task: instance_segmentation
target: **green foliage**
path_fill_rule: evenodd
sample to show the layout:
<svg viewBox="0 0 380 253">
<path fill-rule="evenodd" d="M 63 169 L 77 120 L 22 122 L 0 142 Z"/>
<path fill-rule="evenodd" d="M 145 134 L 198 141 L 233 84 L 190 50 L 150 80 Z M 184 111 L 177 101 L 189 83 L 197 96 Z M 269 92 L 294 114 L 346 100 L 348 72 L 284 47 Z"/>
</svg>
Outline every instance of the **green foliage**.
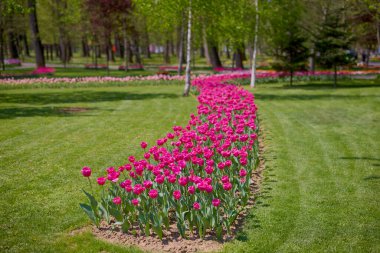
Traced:
<svg viewBox="0 0 380 253">
<path fill-rule="evenodd" d="M 305 70 L 306 66 L 306 61 L 309 55 L 309 50 L 305 45 L 307 41 L 306 37 L 300 25 L 300 18 L 302 11 L 302 5 L 296 0 L 289 1 L 273 1 L 273 6 L 272 17 L 269 18 L 269 22 L 271 27 L 268 41 L 271 47 L 271 54 L 277 59 L 273 64 L 273 68 L 278 70 L 290 72 L 291 76 L 292 77 L 294 72 L 298 70 Z M 292 84 L 292 79 L 291 77 L 290 84 Z"/>
<path fill-rule="evenodd" d="M 353 37 L 348 28 L 347 23 L 343 22 L 341 18 L 342 13 L 343 9 L 339 9 L 330 12 L 325 15 L 325 20 L 319 29 L 319 33 L 317 35 L 315 39 L 315 49 L 317 53 L 317 61 L 322 67 L 330 68 L 339 66 L 343 66 L 353 62 L 353 58 L 347 53 L 353 40 Z"/>
</svg>

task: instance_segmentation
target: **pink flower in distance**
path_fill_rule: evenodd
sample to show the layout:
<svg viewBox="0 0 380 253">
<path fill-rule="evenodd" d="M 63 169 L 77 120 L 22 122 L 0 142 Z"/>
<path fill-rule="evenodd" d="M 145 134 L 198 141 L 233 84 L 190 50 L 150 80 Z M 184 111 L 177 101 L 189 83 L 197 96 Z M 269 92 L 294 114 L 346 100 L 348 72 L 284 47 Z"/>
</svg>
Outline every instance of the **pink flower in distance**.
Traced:
<svg viewBox="0 0 380 253">
<path fill-rule="evenodd" d="M 139 200 L 137 199 L 132 199 L 131 201 L 132 205 L 137 206 L 138 206 L 139 202 Z"/>
<path fill-rule="evenodd" d="M 179 190 L 175 190 L 173 193 L 173 197 L 177 200 L 181 198 L 181 192 Z"/>
<path fill-rule="evenodd" d="M 91 176 L 91 172 L 92 172 L 90 168 L 88 167 L 83 167 L 81 171 L 82 175 L 85 177 L 90 177 Z"/>
<path fill-rule="evenodd" d="M 141 144 L 141 148 L 145 149 L 147 147 L 147 143 L 145 142 L 141 142 L 140 146 Z"/>
<path fill-rule="evenodd" d="M 153 189 L 149 191 L 149 197 L 153 199 L 157 198 L 158 196 L 158 191 L 155 189 Z"/>
<path fill-rule="evenodd" d="M 112 200 L 114 204 L 119 205 L 121 204 L 121 197 L 117 196 L 118 197 L 113 198 L 113 200 Z"/>
<path fill-rule="evenodd" d="M 129 156 L 128 160 L 132 163 L 135 162 L 135 157 L 133 156 Z"/>
<path fill-rule="evenodd" d="M 97 183 L 100 185 L 104 185 L 106 181 L 106 178 L 102 177 L 100 177 L 97 179 Z"/>
<path fill-rule="evenodd" d="M 219 206 L 221 202 L 220 199 L 216 199 L 218 198 L 212 200 L 212 205 L 216 207 L 218 207 Z"/>
<path fill-rule="evenodd" d="M 200 204 L 198 202 L 194 202 L 193 207 L 195 210 L 199 210 L 200 208 Z"/>
</svg>

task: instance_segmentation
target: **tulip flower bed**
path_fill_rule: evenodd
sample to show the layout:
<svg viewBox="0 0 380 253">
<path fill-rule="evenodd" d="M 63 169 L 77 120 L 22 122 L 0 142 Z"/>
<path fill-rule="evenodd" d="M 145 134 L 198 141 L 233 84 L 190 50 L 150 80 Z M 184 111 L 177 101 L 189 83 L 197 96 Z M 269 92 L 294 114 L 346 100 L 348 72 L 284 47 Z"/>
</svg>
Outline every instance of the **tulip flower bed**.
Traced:
<svg viewBox="0 0 380 253">
<path fill-rule="evenodd" d="M 149 147 L 147 143 L 141 141 L 141 148 L 146 152 L 141 160 L 130 155 L 127 163 L 117 168 L 111 167 L 106 170 L 104 176 L 95 179 L 91 178 L 92 170 L 85 166 L 81 173 L 91 182 L 96 180 L 98 187 L 102 188 L 101 196 L 96 197 L 85 190 L 84 192 L 90 201 L 79 205 L 98 227 L 102 220 L 120 226 L 125 233 L 137 227 L 148 236 L 153 232 L 160 238 L 172 223 L 176 224 L 181 237 L 186 238 L 188 232 L 197 232 L 202 239 L 210 231 L 221 239 L 224 232 L 230 233 L 231 228 L 239 214 L 247 204 L 250 194 L 251 175 L 258 163 L 258 154 L 256 116 L 256 108 L 253 95 L 249 92 L 233 85 L 221 84 L 226 80 L 241 76 L 241 74 L 232 74 L 198 78 L 192 83 L 200 91 L 197 115 L 192 115 L 187 127 L 174 126 L 172 132 L 167 133 L 165 137 L 158 139 L 156 144 Z"/>
<path fill-rule="evenodd" d="M 55 71 L 55 69 L 54 68 L 46 67 L 40 67 L 31 72 L 32 75 L 47 75 L 51 74 L 50 75 L 54 73 Z"/>
<path fill-rule="evenodd" d="M 7 66 L 20 66 L 22 65 L 21 60 L 17 59 L 4 59 L 4 64 Z"/>
</svg>

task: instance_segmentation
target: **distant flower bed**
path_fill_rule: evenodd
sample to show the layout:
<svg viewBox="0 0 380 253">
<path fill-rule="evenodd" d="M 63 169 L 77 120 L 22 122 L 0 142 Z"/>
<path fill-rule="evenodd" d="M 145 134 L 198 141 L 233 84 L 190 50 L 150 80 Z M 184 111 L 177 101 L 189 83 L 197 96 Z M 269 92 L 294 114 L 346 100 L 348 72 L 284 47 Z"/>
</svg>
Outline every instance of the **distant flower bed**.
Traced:
<svg viewBox="0 0 380 253">
<path fill-rule="evenodd" d="M 48 84 L 61 83 L 96 83 L 119 82 L 144 81 L 168 80 L 184 80 L 186 76 L 170 75 L 152 75 L 150 76 L 136 76 L 114 77 L 89 77 L 67 78 L 64 77 L 60 78 L 28 78 L 18 79 L 14 77 L 6 77 L 5 79 L 1 80 L 0 85 L 3 84 L 21 85 L 23 84 L 32 85 L 36 83 L 44 83 Z"/>
<path fill-rule="evenodd" d="M 21 60 L 17 59 L 5 59 L 4 61 L 5 65 L 17 66 L 21 66 Z"/>
<path fill-rule="evenodd" d="M 130 65 L 128 66 L 128 70 L 144 70 L 144 66 L 140 64 L 136 64 L 134 65 Z M 125 70 L 125 66 L 123 65 L 122 65 L 117 69 L 121 70 Z"/>
<path fill-rule="evenodd" d="M 224 67 L 220 67 L 218 68 L 217 68 L 212 69 L 216 72 L 228 72 L 237 71 L 241 71 L 244 69 L 240 68 L 232 68 Z"/>
<path fill-rule="evenodd" d="M 36 69 L 31 72 L 32 75 L 45 75 L 52 74 L 56 71 L 55 70 L 54 68 L 46 67 L 40 67 Z"/>
<path fill-rule="evenodd" d="M 84 67 L 85 65 L 85 69 L 106 69 L 108 68 L 106 64 L 85 64 Z"/>
</svg>

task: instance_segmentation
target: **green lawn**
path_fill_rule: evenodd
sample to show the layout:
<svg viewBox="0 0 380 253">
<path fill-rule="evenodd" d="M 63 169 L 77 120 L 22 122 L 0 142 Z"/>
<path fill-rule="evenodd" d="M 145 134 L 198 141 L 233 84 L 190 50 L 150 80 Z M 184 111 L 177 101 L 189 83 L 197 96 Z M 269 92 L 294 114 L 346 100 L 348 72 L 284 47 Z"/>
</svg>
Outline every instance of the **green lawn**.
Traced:
<svg viewBox="0 0 380 253">
<path fill-rule="evenodd" d="M 0 200 L 0 252 L 53 252 L 82 251 L 86 252 L 106 249 L 113 253 L 115 249 L 96 241 L 88 234 L 77 237 L 65 236 L 73 229 L 89 223 L 79 206 L 79 201 L 85 201 L 80 189 L 88 185 L 79 172 L 81 167 L 87 165 L 97 170 L 124 164 L 130 154 L 139 154 L 139 143 L 145 139 L 149 144 L 161 137 L 175 125 L 185 125 L 191 113 L 195 112 L 197 103 L 194 97 L 182 98 L 182 85 L 162 86 L 61 89 L 19 89 L 0 92 L 0 166 L 1 170 L 0 185 L 2 196 Z M 85 112 L 67 112 L 68 107 L 87 108 Z"/>
<path fill-rule="evenodd" d="M 243 229 L 234 242 L 226 245 L 226 252 L 380 252 L 380 217 L 378 192 L 380 192 L 380 132 L 379 127 L 380 85 L 379 80 L 345 81 L 345 86 L 335 90 L 321 83 L 284 88 L 281 84 L 261 84 L 254 91 L 259 109 L 259 119 L 265 135 L 265 150 L 266 167 L 262 192 Z M 80 168 L 85 165 L 98 169 L 123 164 L 129 154 L 139 154 L 138 144 L 142 139 L 151 143 L 176 125 L 185 125 L 191 112 L 195 112 L 197 103 L 193 97 L 184 98 L 180 97 L 182 85 L 68 88 L 13 89 L 0 91 L 0 187 L 2 195 L 0 199 L 0 252 L 129 252 L 134 251 L 97 241 L 90 233 L 70 233 L 74 229 L 79 228 L 89 223 L 77 204 L 85 198 L 79 190 L 87 184 L 80 174 Z M 70 112 L 67 107 L 86 108 L 85 112 Z"/>
<path fill-rule="evenodd" d="M 380 210 L 379 206 L 380 178 L 380 79 L 373 81 L 345 81 L 343 87 L 332 89 L 330 84 L 309 84 L 285 89 L 279 85 L 265 85 L 258 87 L 255 91 L 261 125 L 264 129 L 266 150 L 265 155 L 266 165 L 262 194 L 257 200 L 257 205 L 251 213 L 251 217 L 235 243 L 226 247 L 226 251 L 235 252 L 249 251 L 254 252 L 380 252 Z"/>
</svg>

